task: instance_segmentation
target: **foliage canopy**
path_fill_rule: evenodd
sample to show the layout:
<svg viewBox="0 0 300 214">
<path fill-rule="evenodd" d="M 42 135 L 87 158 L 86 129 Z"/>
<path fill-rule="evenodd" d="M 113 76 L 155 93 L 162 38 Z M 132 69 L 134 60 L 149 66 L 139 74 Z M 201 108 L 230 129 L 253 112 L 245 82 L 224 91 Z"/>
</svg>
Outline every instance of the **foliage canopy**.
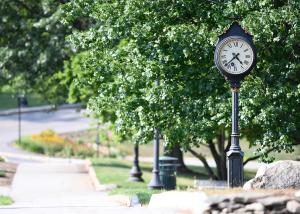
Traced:
<svg viewBox="0 0 300 214">
<path fill-rule="evenodd" d="M 223 2 L 213 1 L 179 0 L 174 1 L 162 0 L 113 0 L 109 1 L 99 0 L 74 0 L 65 5 L 65 23 L 73 23 L 79 16 L 91 20 L 87 30 L 74 32 L 70 39 L 71 44 L 78 50 L 84 51 L 82 58 L 82 73 L 77 80 L 77 92 L 86 93 L 87 89 L 92 94 L 89 103 L 90 108 L 99 113 L 115 112 L 117 129 L 125 134 L 131 133 L 136 142 L 148 142 L 153 136 L 153 127 L 160 128 L 166 144 L 180 144 L 183 149 L 188 149 L 194 146 L 208 145 L 216 156 L 222 156 L 218 161 L 222 161 L 226 148 L 224 137 L 228 136 L 230 128 L 231 98 L 229 85 L 218 72 L 213 63 L 213 50 L 218 37 L 233 21 L 237 21 L 253 35 L 258 52 L 258 63 L 250 76 L 242 82 L 240 105 L 240 116 L 241 134 L 249 140 L 251 146 L 257 146 L 259 155 L 266 159 L 270 150 L 292 152 L 292 145 L 300 143 L 300 111 L 300 65 L 299 61 L 300 49 L 300 6 L 297 0 L 282 1 L 266 0 L 232 0 Z M 160 80 L 160 86 L 155 85 L 156 80 Z M 221 139 L 221 143 L 217 139 Z"/>
</svg>

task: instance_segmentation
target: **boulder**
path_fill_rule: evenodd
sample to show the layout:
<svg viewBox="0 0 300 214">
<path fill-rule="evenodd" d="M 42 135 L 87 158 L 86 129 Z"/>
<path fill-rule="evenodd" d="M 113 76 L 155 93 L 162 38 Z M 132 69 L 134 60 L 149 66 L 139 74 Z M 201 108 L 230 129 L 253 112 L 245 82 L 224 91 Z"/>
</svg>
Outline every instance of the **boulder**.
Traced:
<svg viewBox="0 0 300 214">
<path fill-rule="evenodd" d="M 300 162 L 296 161 L 284 160 L 286 161 L 279 161 L 260 167 L 254 179 L 252 179 L 244 184 L 244 189 L 300 189 Z"/>
</svg>

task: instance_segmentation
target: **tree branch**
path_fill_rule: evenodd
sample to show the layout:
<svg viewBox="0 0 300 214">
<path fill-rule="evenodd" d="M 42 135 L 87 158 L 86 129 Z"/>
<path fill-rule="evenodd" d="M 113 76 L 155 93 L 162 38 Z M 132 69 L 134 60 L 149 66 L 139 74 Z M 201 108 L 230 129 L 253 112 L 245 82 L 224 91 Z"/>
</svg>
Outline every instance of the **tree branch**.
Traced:
<svg viewBox="0 0 300 214">
<path fill-rule="evenodd" d="M 244 167 L 248 162 L 249 162 L 260 158 L 261 156 L 261 154 L 257 154 L 259 155 L 256 155 L 252 157 L 250 157 L 243 162 Z M 270 153 L 276 149 L 276 147 L 272 147 L 274 148 L 271 148 L 265 152 L 265 154 L 269 154 Z M 300 145 L 300 142 L 296 142 L 290 145 L 294 146 L 299 145 Z"/>
<path fill-rule="evenodd" d="M 213 171 L 209 165 L 208 164 L 206 160 L 204 155 L 200 153 L 195 152 L 193 149 L 189 148 L 187 150 L 196 157 L 202 162 L 209 175 L 209 177 L 216 180 L 218 179 L 217 176 L 216 177 Z"/>
<path fill-rule="evenodd" d="M 215 146 L 212 140 L 209 140 L 208 143 L 208 145 L 210 149 L 212 154 L 217 166 L 218 166 L 218 165 L 220 162 L 220 158 Z"/>
<path fill-rule="evenodd" d="M 228 152 L 231 145 L 231 136 L 229 133 L 228 142 L 228 143 L 225 149 L 225 152 Z"/>
</svg>

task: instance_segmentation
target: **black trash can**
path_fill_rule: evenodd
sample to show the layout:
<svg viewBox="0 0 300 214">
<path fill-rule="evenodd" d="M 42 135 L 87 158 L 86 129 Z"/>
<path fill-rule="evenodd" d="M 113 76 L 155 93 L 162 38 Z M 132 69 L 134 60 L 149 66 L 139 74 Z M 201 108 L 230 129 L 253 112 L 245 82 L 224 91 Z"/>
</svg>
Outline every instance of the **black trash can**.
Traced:
<svg viewBox="0 0 300 214">
<path fill-rule="evenodd" d="M 161 182 L 162 182 L 164 189 L 171 190 L 175 189 L 176 187 L 176 169 L 178 165 L 178 158 L 171 157 L 167 156 L 163 156 L 159 158 L 159 168 L 160 172 L 159 173 Z"/>
</svg>

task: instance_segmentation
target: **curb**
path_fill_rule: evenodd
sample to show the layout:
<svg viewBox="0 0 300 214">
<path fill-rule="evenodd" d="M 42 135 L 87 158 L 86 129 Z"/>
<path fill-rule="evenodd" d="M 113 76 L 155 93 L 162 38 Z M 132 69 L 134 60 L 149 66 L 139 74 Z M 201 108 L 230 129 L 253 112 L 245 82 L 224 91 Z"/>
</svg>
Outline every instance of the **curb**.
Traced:
<svg viewBox="0 0 300 214">
<path fill-rule="evenodd" d="M 85 166 L 88 173 L 94 186 L 95 186 L 96 191 L 108 191 L 117 188 L 117 185 L 115 184 L 108 184 L 104 185 L 99 182 L 94 169 L 90 160 L 88 158 L 85 162 Z"/>
<path fill-rule="evenodd" d="M 57 106 L 53 105 L 49 105 L 37 107 L 23 107 L 20 109 L 22 114 L 26 113 L 43 112 L 47 112 L 56 110 L 71 109 L 79 109 L 81 108 L 81 104 L 62 104 L 64 105 Z M 19 109 L 17 108 L 15 109 L 0 111 L 0 116 L 8 116 L 12 115 L 17 114 L 19 113 Z"/>
<path fill-rule="evenodd" d="M 90 160 L 88 158 L 85 162 L 85 167 L 91 179 L 92 183 L 97 191 L 108 191 L 117 188 L 117 185 L 115 184 L 105 184 L 107 185 L 100 184 L 100 183 L 96 175 L 96 173 L 94 169 Z M 139 201 L 139 199 L 136 195 L 130 196 L 132 197 L 125 195 L 111 195 L 113 196 L 109 196 L 109 197 L 111 200 L 120 204 L 127 207 L 141 207 L 141 205 Z"/>
</svg>

